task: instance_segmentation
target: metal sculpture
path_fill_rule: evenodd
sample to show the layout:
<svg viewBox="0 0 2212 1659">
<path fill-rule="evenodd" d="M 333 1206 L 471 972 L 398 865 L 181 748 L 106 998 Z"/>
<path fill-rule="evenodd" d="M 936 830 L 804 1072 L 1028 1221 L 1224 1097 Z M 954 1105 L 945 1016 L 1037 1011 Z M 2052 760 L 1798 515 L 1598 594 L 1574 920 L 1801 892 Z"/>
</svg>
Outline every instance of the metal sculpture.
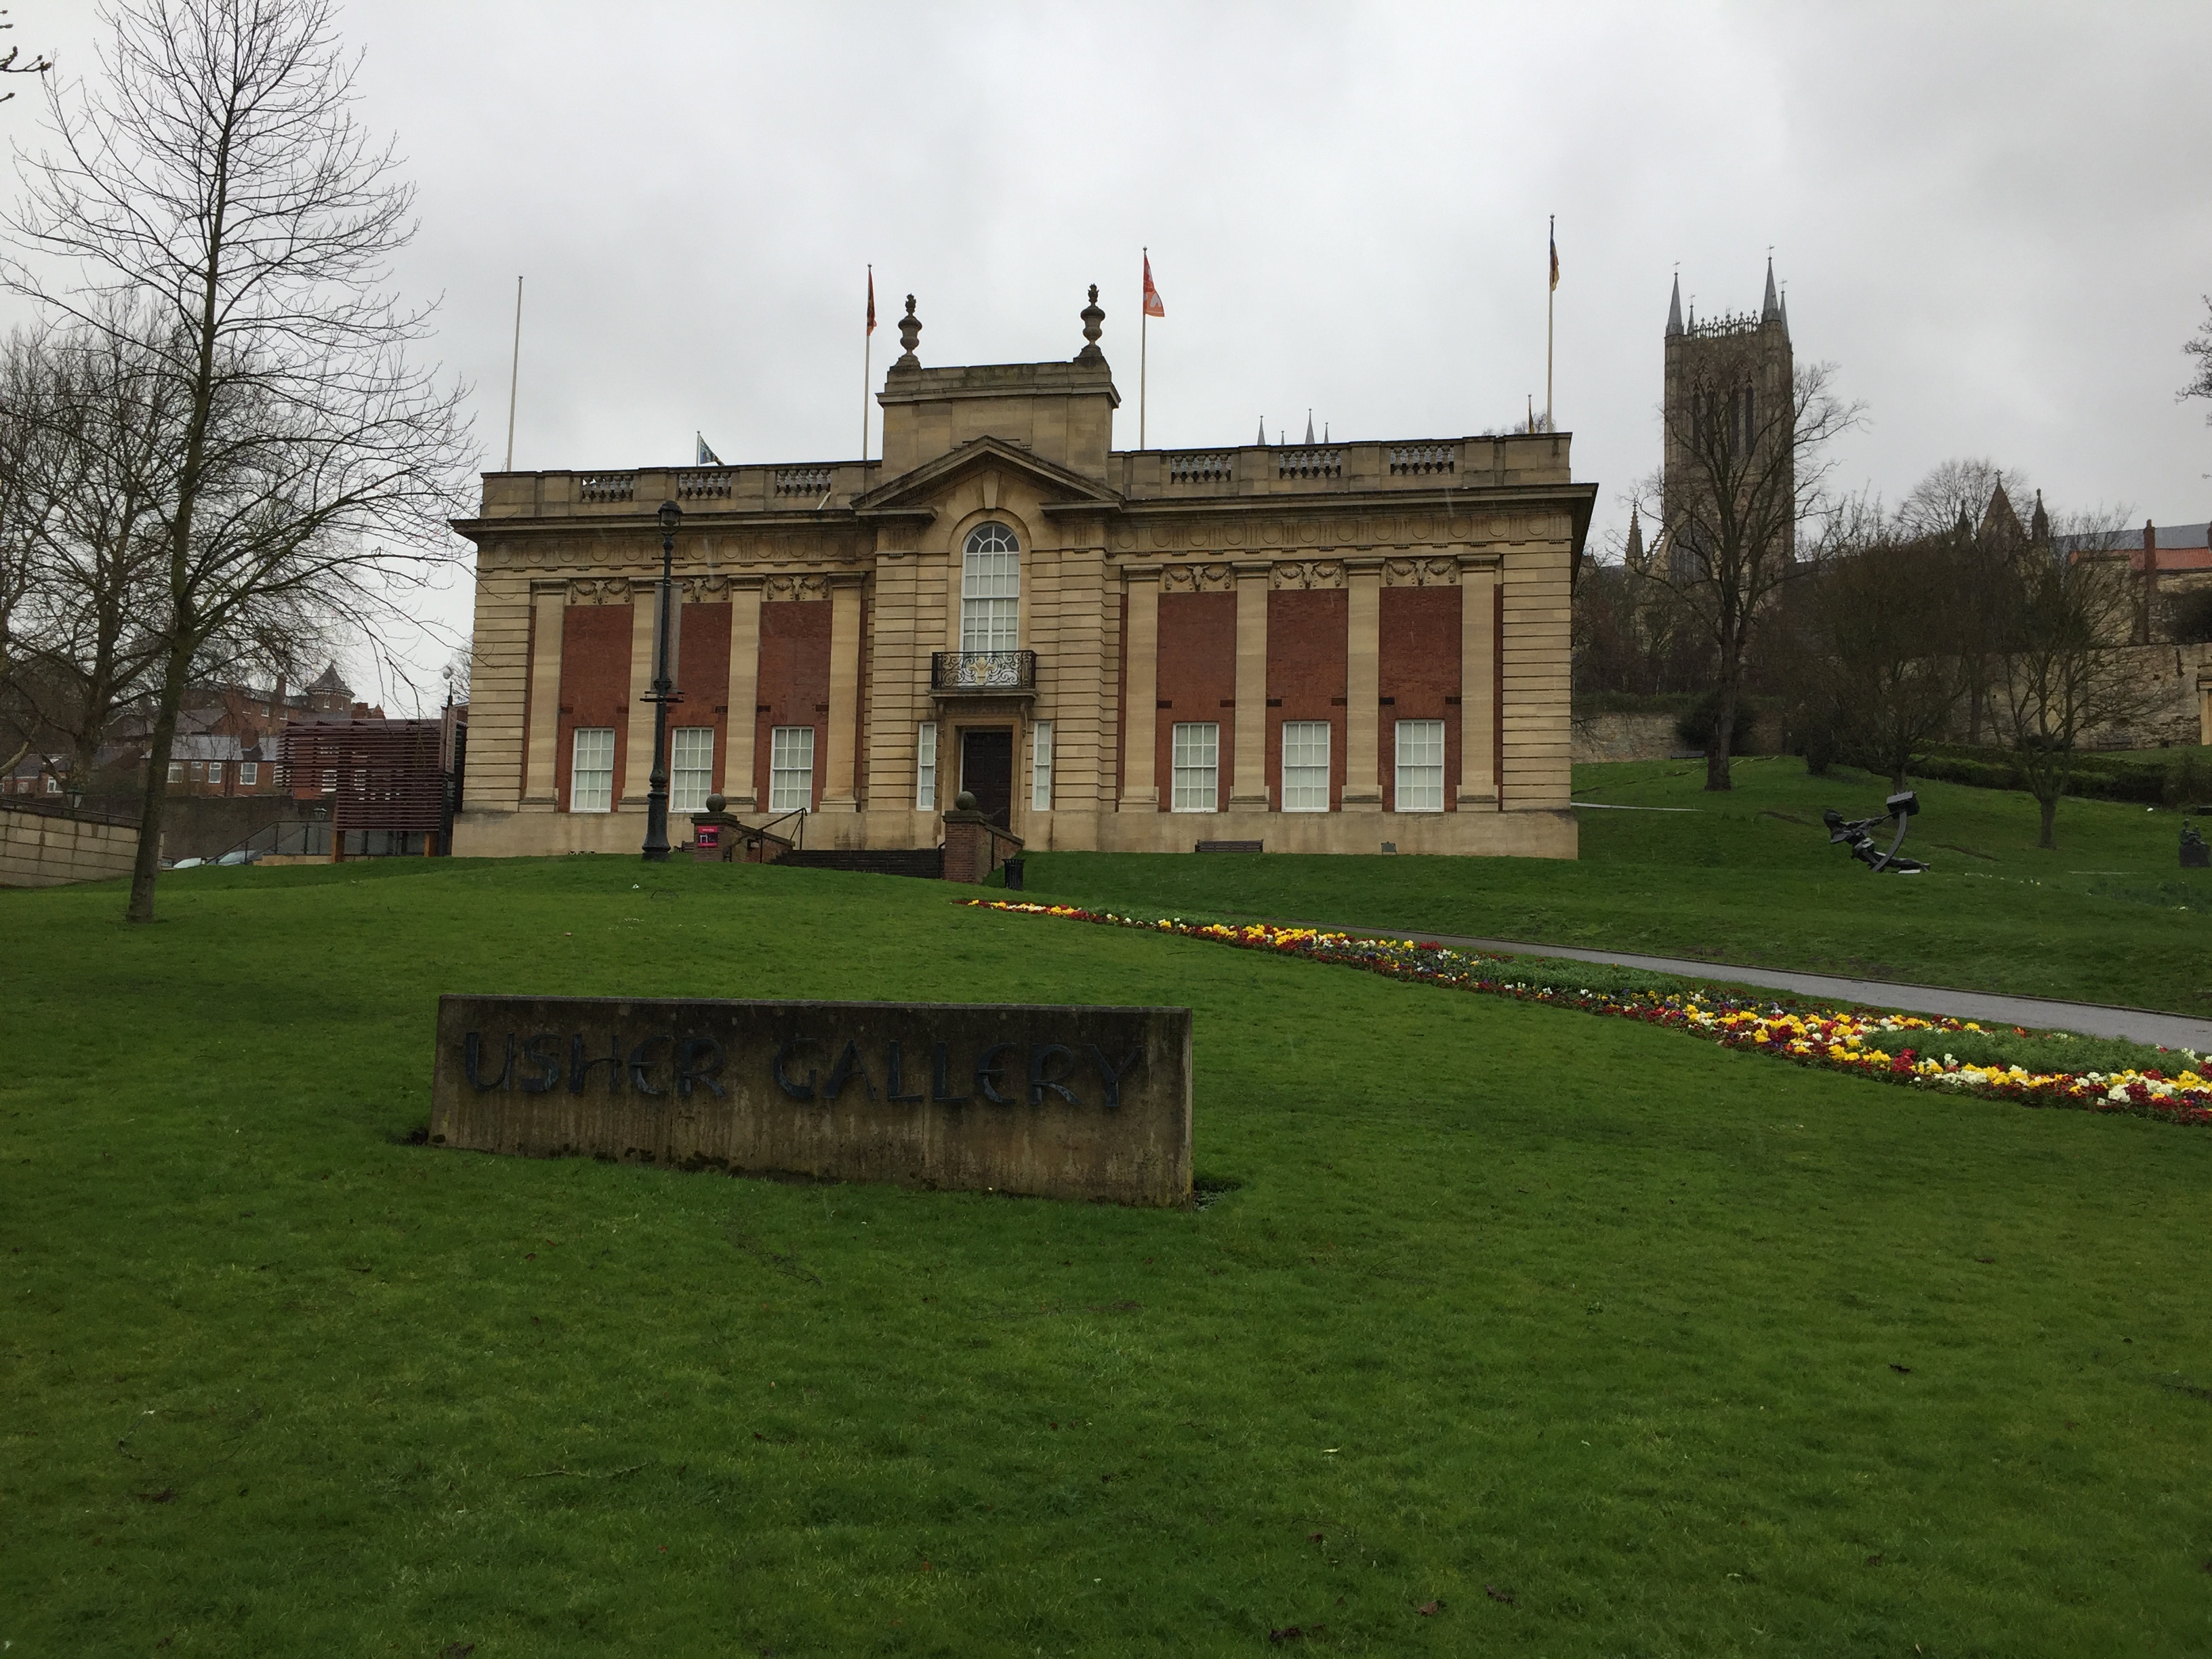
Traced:
<svg viewBox="0 0 2212 1659">
<path fill-rule="evenodd" d="M 1916 793 L 1906 791 L 1887 796 L 1883 814 L 1857 820 L 1845 820 L 1833 809 L 1823 812 L 1831 843 L 1847 845 L 1853 858 L 1868 865 L 1871 871 L 1887 871 L 1902 875 L 1921 873 L 1929 867 L 1923 861 L 1899 854 L 1911 817 L 1920 810 Z M 1877 849 L 1873 831 L 1876 826 L 1894 820 L 1895 836 L 1887 852 Z"/>
</svg>

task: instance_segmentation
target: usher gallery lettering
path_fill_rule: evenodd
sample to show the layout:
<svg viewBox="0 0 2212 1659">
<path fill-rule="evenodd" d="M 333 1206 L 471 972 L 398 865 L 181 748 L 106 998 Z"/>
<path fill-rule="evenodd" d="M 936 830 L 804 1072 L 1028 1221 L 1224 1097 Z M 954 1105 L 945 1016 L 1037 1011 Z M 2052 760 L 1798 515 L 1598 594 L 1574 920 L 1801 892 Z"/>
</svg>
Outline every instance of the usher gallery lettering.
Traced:
<svg viewBox="0 0 2212 1659">
<path fill-rule="evenodd" d="M 998 1106 L 1062 1104 L 1119 1109 L 1124 1083 L 1142 1071 L 1145 1047 L 1093 1042 L 994 1042 L 975 1049 L 939 1039 L 908 1047 L 896 1038 L 866 1048 L 858 1038 L 799 1036 L 784 1037 L 765 1061 L 763 1082 L 796 1101 L 836 1102 L 849 1091 L 872 1102 L 958 1106 L 977 1101 Z M 672 1034 L 598 1039 L 554 1031 L 509 1032 L 492 1036 L 471 1030 L 461 1042 L 462 1074 L 474 1091 L 619 1096 L 627 1091 L 644 1098 L 726 1097 L 732 1079 L 723 1043 L 712 1036 Z"/>
</svg>

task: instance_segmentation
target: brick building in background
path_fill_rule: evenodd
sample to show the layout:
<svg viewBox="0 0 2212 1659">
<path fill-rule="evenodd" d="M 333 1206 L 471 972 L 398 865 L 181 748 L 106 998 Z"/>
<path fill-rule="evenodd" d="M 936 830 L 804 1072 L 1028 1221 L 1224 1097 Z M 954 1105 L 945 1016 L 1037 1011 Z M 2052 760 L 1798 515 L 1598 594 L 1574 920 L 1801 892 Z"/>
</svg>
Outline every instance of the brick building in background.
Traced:
<svg viewBox="0 0 2212 1659">
<path fill-rule="evenodd" d="M 1571 480 L 1566 434 L 1123 452 L 1110 445 L 1118 393 L 1103 352 L 1095 289 L 1073 362 L 923 368 L 912 301 L 881 393 L 884 457 L 874 462 L 486 475 L 481 514 L 455 526 L 477 545 L 471 757 L 453 850 L 477 855 L 635 850 L 641 838 L 652 745 L 651 662 L 662 499 L 681 505 L 671 805 L 680 815 L 717 791 L 752 823 L 805 808 L 809 847 L 906 848 L 935 844 L 939 815 L 963 787 L 1033 848 L 1188 851 L 1196 840 L 1261 840 L 1270 851 L 1576 854 L 1569 781 L 1569 603 L 1596 487 Z"/>
</svg>

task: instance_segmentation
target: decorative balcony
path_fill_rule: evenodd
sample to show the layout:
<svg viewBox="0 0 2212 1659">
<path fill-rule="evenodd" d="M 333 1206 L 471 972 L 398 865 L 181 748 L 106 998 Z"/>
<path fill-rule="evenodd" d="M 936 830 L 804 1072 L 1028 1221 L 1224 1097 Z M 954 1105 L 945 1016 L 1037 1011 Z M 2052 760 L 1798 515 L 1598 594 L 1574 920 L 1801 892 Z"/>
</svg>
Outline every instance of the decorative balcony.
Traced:
<svg viewBox="0 0 2212 1659">
<path fill-rule="evenodd" d="M 932 653 L 932 690 L 939 695 L 1023 696 L 1034 696 L 1036 653 L 1032 650 L 941 651 Z"/>
</svg>

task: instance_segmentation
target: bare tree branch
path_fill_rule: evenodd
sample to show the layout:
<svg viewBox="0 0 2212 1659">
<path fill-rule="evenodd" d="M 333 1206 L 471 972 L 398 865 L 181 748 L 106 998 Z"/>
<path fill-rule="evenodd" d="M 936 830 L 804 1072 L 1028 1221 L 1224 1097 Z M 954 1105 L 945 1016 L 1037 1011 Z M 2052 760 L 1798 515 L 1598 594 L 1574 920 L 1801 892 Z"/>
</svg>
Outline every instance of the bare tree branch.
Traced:
<svg viewBox="0 0 2212 1659">
<path fill-rule="evenodd" d="M 462 486 L 473 457 L 458 386 L 409 362 L 408 349 L 426 334 L 429 308 L 405 309 L 388 290 L 391 259 L 413 233 L 411 190 L 398 179 L 395 151 L 376 146 L 353 118 L 355 60 L 338 46 L 328 0 L 130 0 L 104 14 L 112 28 L 97 91 L 49 86 L 48 111 L 56 145 L 27 164 L 28 198 L 10 222 L 16 256 L 0 266 L 0 281 L 59 316 L 153 354 L 180 399 L 165 495 L 161 669 L 131 917 L 150 921 L 167 760 L 190 674 L 211 647 L 247 651 L 346 617 L 374 634 L 457 549 L 445 521 L 467 508 Z M 48 283 L 44 261 L 58 261 L 78 276 L 68 289 Z"/>
</svg>

